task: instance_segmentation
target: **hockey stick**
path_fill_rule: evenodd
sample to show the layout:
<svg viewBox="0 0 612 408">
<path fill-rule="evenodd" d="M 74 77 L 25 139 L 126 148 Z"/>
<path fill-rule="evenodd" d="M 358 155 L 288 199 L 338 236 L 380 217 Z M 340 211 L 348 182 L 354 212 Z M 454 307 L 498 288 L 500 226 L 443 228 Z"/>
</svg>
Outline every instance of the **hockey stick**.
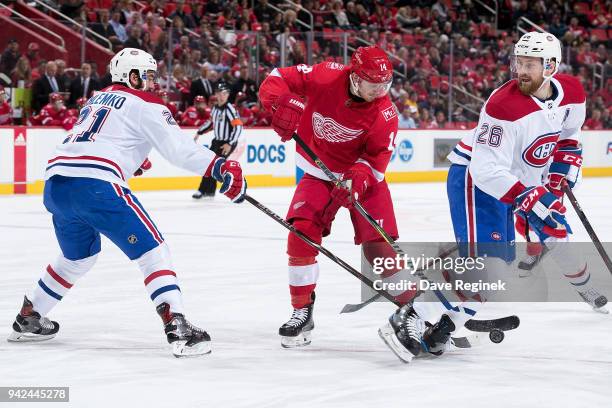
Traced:
<svg viewBox="0 0 612 408">
<path fill-rule="evenodd" d="M 407 255 L 395 241 L 362 206 L 360 202 L 355 201 L 354 206 L 357 210 L 366 220 L 383 238 L 393 249 L 395 253 L 401 256 L 405 256 Z M 341 186 L 341 181 L 336 176 L 322 161 L 316 154 L 300 137 L 297 133 L 293 133 L 293 138 L 296 142 L 315 163 L 336 186 Z M 422 271 L 415 268 L 412 274 L 420 278 L 432 282 Z M 444 295 L 438 290 L 434 288 L 434 293 L 441 299 L 445 299 Z M 468 313 L 465 309 L 464 312 Z"/>
<path fill-rule="evenodd" d="M 321 245 L 315 242 L 299 231 L 293 226 L 273 211 L 256 200 L 247 194 L 245 200 L 287 229 L 292 232 L 306 243 L 325 255 L 331 260 L 343 268 L 385 298 L 400 308 L 402 304 L 386 291 L 380 290 L 374 288 L 374 282 L 354 269 L 347 263 L 338 257 Z M 486 320 L 470 319 L 466 324 L 466 328 L 473 331 L 489 331 L 492 333 L 500 330 L 504 331 L 504 327 L 496 327 L 501 320 L 511 318 L 519 320 L 515 315 L 500 319 Z"/>
<path fill-rule="evenodd" d="M 244 199 L 263 212 L 293 233 L 309 245 L 317 250 L 326 256 L 331 260 L 340 266 L 367 285 L 379 294 L 400 308 L 402 304 L 396 300 L 392 295 L 387 292 L 382 290 L 378 290 L 374 288 L 374 282 L 359 272 L 343 260 L 321 245 L 315 242 L 307 236 L 298 230 L 291 224 L 286 221 L 273 211 L 262 204 L 250 196 L 246 194 Z"/>
<path fill-rule="evenodd" d="M 359 202 L 355 201 L 354 206 L 357 210 L 366 220 L 383 238 L 395 251 L 397 253 L 401 255 L 405 255 L 405 253 L 395 241 L 362 206 Z M 293 133 L 293 138 L 296 142 L 315 163 L 336 186 L 340 186 L 341 182 L 335 175 L 320 159 L 314 152 L 300 137 L 297 133 Z"/>
<path fill-rule="evenodd" d="M 358 304 L 346 304 L 340 312 L 340 314 L 357 312 L 369 304 L 379 299 L 381 297 L 378 293 L 363 302 Z M 437 258 L 441 258 L 443 259 L 447 257 L 458 248 L 457 245 L 453 245 L 453 246 L 449 248 L 438 254 Z M 420 271 L 425 271 L 431 267 L 429 261 L 426 265 L 418 269 Z"/>
<path fill-rule="evenodd" d="M 603 260 L 606 266 L 610 273 L 612 273 L 612 262 L 601 242 L 597 236 L 594 230 L 577 200 L 573 192 L 566 182 L 563 183 L 562 190 L 567 196 L 578 216 L 592 241 Z"/>
</svg>

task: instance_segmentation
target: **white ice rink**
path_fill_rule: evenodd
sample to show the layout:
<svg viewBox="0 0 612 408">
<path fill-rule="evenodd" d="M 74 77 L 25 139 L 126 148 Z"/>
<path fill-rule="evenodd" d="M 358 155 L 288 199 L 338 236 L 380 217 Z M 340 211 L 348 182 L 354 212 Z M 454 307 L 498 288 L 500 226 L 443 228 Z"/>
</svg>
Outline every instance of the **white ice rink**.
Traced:
<svg viewBox="0 0 612 408">
<path fill-rule="evenodd" d="M 489 305 L 479 315 L 480 319 L 516 313 L 521 317 L 521 328 L 507 333 L 505 341 L 498 345 L 487 343 L 477 348 L 449 353 L 438 359 L 415 360 L 411 365 L 402 364 L 379 339 L 377 332 L 394 308 L 379 302 L 351 315 L 338 315 L 342 305 L 359 301 L 359 281 L 320 255 L 321 272 L 315 309 L 316 328 L 309 348 L 286 350 L 280 347 L 277 329 L 290 315 L 285 248 L 286 230 L 249 204 L 233 205 L 221 195 L 212 202 L 193 202 L 190 191 L 137 193 L 171 248 L 190 320 L 206 329 L 213 337 L 213 354 L 199 359 L 175 359 L 170 353 L 160 321 L 146 293 L 138 268 L 107 240 L 103 241 L 103 250 L 94 269 L 78 282 L 50 316 L 62 325 L 58 337 L 46 343 L 20 345 L 0 341 L 0 386 L 70 386 L 70 403 L 52 406 L 97 407 L 395 407 L 572 408 L 612 407 L 612 315 L 599 315 L 580 303 Z M 25 291 L 29 292 L 47 265 L 59 253 L 49 216 L 45 211 L 40 196 L 0 196 L 0 324 L 2 337 L 7 336 Z M 453 237 L 443 183 L 429 184 L 396 184 L 391 186 L 402 241 L 451 241 Z M 577 194 L 602 241 L 612 241 L 612 179 L 586 179 Z M 342 210 L 325 245 L 357 268 L 359 264 L 359 249 L 352 244 L 352 230 L 347 213 Z M 251 195 L 283 216 L 291 197 L 292 188 L 250 189 Z M 587 235 L 570 207 L 569 222 L 574 227 L 576 240 L 587 241 Z"/>
</svg>

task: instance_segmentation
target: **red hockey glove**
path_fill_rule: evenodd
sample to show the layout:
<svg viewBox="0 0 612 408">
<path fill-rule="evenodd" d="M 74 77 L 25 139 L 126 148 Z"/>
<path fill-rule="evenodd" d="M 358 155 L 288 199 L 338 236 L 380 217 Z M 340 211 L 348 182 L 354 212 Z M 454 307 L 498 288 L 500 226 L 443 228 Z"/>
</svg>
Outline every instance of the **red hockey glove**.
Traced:
<svg viewBox="0 0 612 408">
<path fill-rule="evenodd" d="M 291 139 L 298 126 L 305 108 L 304 101 L 296 94 L 289 93 L 279 97 L 273 109 L 274 111 L 272 121 L 272 126 L 283 142 L 285 142 Z"/>
<path fill-rule="evenodd" d="M 353 206 L 355 201 L 361 200 L 367 188 L 376 183 L 376 181 L 369 166 L 362 163 L 356 163 L 340 177 L 341 185 L 335 186 L 331 193 L 331 198 L 340 205 L 349 208 Z"/>
<path fill-rule="evenodd" d="M 216 180 L 222 183 L 222 185 L 219 192 L 227 196 L 233 203 L 241 203 L 245 198 L 247 183 L 243 176 L 241 167 L 239 162 L 232 160 L 226 160 L 221 157 L 217 157 L 211 164 L 210 175 Z"/>
<path fill-rule="evenodd" d="M 152 164 L 148 158 L 145 158 L 145 159 L 138 169 L 134 172 L 134 176 L 141 176 L 144 172 L 149 170 L 152 166 Z"/>
</svg>

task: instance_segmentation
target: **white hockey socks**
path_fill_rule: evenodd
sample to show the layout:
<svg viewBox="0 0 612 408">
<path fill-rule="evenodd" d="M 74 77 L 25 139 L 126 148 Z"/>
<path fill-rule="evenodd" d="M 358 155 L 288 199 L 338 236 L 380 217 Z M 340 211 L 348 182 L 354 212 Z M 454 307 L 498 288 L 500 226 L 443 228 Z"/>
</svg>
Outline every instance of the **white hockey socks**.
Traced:
<svg viewBox="0 0 612 408">
<path fill-rule="evenodd" d="M 70 260 L 61 255 L 52 264 L 48 265 L 45 272 L 36 285 L 30 298 L 33 304 L 33 309 L 44 317 L 66 294 L 79 278 L 86 274 L 94 265 L 97 258 L 97 254 L 90 257 L 78 260 Z"/>
</svg>

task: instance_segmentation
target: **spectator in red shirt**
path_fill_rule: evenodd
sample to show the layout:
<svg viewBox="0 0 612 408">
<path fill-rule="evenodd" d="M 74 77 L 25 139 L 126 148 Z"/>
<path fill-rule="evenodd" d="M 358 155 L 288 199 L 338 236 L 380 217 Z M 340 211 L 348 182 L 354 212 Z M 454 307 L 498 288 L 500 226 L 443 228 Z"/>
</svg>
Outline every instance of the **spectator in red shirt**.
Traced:
<svg viewBox="0 0 612 408">
<path fill-rule="evenodd" d="M 8 97 L 6 93 L 4 88 L 0 85 L 0 125 L 11 125 L 13 122 L 12 109 L 8 101 Z"/>
<path fill-rule="evenodd" d="M 585 121 L 583 127 L 583 129 L 588 130 L 603 130 L 603 123 L 601 120 L 601 111 L 597 109 L 593 109 L 592 116 Z"/>
</svg>

